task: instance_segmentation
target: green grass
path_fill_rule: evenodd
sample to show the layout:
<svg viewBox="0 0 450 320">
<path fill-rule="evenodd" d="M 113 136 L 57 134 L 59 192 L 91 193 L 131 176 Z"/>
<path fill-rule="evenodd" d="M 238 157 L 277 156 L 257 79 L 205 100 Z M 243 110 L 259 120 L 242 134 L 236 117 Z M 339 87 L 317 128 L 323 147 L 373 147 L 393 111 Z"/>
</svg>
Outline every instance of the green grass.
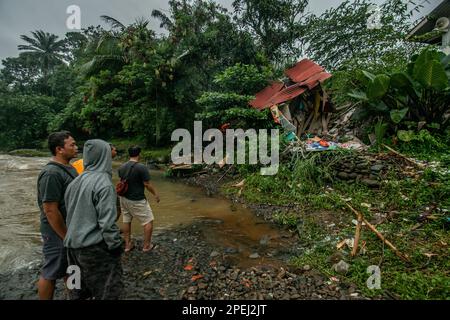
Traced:
<svg viewBox="0 0 450 320">
<path fill-rule="evenodd" d="M 448 221 L 450 206 L 450 174 L 428 168 L 418 177 L 411 178 L 393 170 L 383 180 L 379 189 L 372 189 L 356 183 L 349 184 L 334 179 L 331 167 L 333 162 L 347 155 L 325 156 L 317 154 L 313 157 L 305 159 L 295 159 L 282 163 L 278 174 L 274 176 L 263 176 L 249 170 L 243 170 L 242 178 L 247 179 L 241 195 L 247 202 L 280 205 L 295 204 L 298 209 L 294 211 L 281 211 L 274 213 L 273 220 L 277 223 L 297 231 L 299 244 L 304 249 L 301 255 L 292 257 L 292 263 L 297 266 L 310 265 L 329 276 L 337 276 L 342 282 L 355 283 L 364 294 L 369 297 L 387 296 L 403 299 L 450 299 L 450 240 Z M 354 237 L 355 227 L 351 221 L 356 217 L 345 204 L 344 198 L 370 221 L 383 220 L 375 227 L 403 253 L 410 257 L 411 263 L 406 263 L 398 257 L 369 229 L 364 228 L 360 240 L 366 242 L 366 253 L 352 259 L 348 248 L 337 251 L 336 244 L 341 240 Z M 367 287 L 366 282 L 369 276 L 366 268 L 375 264 L 381 268 L 381 290 L 372 290 Z M 332 269 L 333 263 L 329 258 L 339 253 L 350 266 L 349 273 L 344 276 L 336 274 Z M 420 215 L 426 212 L 427 208 L 435 208 L 432 213 L 434 220 L 428 220 L 416 229 Z M 333 234 L 326 227 L 325 219 L 335 219 L 336 230 Z M 224 186 L 224 191 L 229 194 L 235 194 L 239 191 L 230 184 Z M 445 158 L 447 154 L 440 154 L 440 159 Z"/>
<path fill-rule="evenodd" d="M 170 161 L 171 147 L 145 147 L 145 141 L 141 139 L 137 138 L 135 139 L 113 139 L 109 142 L 113 144 L 117 149 L 119 153 L 119 157 L 122 159 L 126 159 L 128 156 L 127 151 L 129 147 L 136 145 L 140 146 L 142 148 L 141 157 L 143 161 L 147 161 L 168 162 Z"/>
</svg>

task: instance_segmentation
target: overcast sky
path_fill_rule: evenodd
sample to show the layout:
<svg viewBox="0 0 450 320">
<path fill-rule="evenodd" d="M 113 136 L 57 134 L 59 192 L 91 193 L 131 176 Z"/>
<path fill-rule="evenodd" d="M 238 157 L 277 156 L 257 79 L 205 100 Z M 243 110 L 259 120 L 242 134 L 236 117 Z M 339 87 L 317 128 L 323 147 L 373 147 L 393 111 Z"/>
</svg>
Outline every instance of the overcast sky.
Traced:
<svg viewBox="0 0 450 320">
<path fill-rule="evenodd" d="M 126 24 L 132 23 L 138 17 L 150 18 L 152 28 L 158 33 L 164 32 L 159 27 L 158 20 L 150 17 L 153 9 L 168 10 L 168 0 L 0 0 L 0 60 L 12 56 L 18 56 L 17 46 L 23 43 L 19 36 L 25 34 L 29 35 L 32 30 L 42 30 L 62 36 L 69 31 L 66 26 L 66 21 L 69 16 L 66 12 L 68 5 L 78 5 L 81 10 L 81 28 L 101 24 L 100 15 L 109 15 Z M 319 14 L 328 8 L 338 6 L 344 0 L 310 0 L 309 10 L 314 13 Z M 225 7 L 231 9 L 232 0 L 222 0 L 217 1 Z M 442 0 L 429 0 L 432 4 L 427 6 L 435 7 Z M 384 0 L 374 0 L 373 3 L 382 3 Z"/>
</svg>

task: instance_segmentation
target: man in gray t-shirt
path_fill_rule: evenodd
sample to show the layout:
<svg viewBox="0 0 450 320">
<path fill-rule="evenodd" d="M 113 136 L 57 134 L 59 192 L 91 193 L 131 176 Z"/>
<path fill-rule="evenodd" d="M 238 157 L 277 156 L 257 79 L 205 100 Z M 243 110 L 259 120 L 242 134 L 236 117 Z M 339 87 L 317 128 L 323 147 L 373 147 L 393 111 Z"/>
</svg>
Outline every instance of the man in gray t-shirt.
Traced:
<svg viewBox="0 0 450 320">
<path fill-rule="evenodd" d="M 44 300 L 53 299 L 56 279 L 65 278 L 68 265 L 66 251 L 63 244 L 63 240 L 67 232 L 66 223 L 66 208 L 64 200 L 64 194 L 67 187 L 77 175 L 76 170 L 68 163 L 71 159 L 75 158 L 78 150 L 75 141 L 69 132 L 63 131 L 50 134 L 48 141 L 48 145 L 53 156 L 50 162 L 44 167 L 39 175 L 37 185 L 37 200 L 40 211 L 40 228 L 43 241 L 43 250 L 44 260 L 38 285 L 38 290 L 39 298 Z"/>
<path fill-rule="evenodd" d="M 143 252 L 149 252 L 155 247 L 151 242 L 153 227 L 153 221 L 154 219 L 152 211 L 147 201 L 144 193 L 145 189 L 154 195 L 157 202 L 161 201 L 155 187 L 150 183 L 150 176 L 147 167 L 139 162 L 141 149 L 138 147 L 131 147 L 128 151 L 130 158 L 128 162 L 124 164 L 118 169 L 119 177 L 128 181 L 128 189 L 124 196 L 120 197 L 120 201 L 121 211 L 123 215 L 123 231 L 125 243 L 125 252 L 130 251 L 133 247 L 131 240 L 131 222 L 133 218 L 137 218 L 141 223 L 144 229 L 144 237 Z"/>
</svg>

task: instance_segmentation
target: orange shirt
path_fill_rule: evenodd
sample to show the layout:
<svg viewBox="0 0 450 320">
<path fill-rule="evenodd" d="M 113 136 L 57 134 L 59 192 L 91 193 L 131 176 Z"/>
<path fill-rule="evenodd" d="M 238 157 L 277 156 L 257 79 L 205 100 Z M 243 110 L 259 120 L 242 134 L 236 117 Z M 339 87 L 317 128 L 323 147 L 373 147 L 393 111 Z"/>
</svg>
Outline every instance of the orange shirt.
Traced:
<svg viewBox="0 0 450 320">
<path fill-rule="evenodd" d="M 84 171 L 84 168 L 83 159 L 80 159 L 76 161 L 71 164 L 75 169 L 79 175 Z"/>
</svg>

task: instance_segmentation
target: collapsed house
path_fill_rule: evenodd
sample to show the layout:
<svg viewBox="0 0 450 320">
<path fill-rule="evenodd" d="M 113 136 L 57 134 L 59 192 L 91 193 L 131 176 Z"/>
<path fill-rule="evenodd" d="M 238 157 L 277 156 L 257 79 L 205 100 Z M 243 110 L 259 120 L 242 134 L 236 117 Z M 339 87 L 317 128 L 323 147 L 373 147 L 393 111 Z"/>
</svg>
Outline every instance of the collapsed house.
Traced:
<svg viewBox="0 0 450 320">
<path fill-rule="evenodd" d="M 255 99 L 249 102 L 250 106 L 259 110 L 270 109 L 275 122 L 281 125 L 289 134 L 288 136 L 290 140 L 299 139 L 305 132 L 314 135 L 326 135 L 328 132 L 328 127 L 333 109 L 326 91 L 322 88 L 322 83 L 333 75 L 326 72 L 323 67 L 308 59 L 303 59 L 293 67 L 285 71 L 285 74 L 288 78 L 287 82 L 275 81 L 270 85 L 255 95 Z"/>
</svg>

